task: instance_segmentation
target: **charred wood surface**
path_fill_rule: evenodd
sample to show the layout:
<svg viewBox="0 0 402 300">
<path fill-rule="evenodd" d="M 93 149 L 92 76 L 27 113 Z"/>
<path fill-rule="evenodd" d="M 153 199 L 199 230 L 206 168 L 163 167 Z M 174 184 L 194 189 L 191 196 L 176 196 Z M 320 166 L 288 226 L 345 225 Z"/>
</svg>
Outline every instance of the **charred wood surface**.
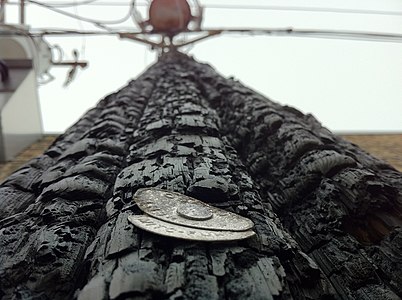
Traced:
<svg viewBox="0 0 402 300">
<path fill-rule="evenodd" d="M 118 92 L 108 96 L 57 140 L 43 155 L 33 160 L 9 177 L 0 187 L 0 296 L 4 299 L 313 299 L 399 299 L 402 295 L 402 174 L 325 129 L 312 116 L 303 114 L 295 109 L 274 103 L 231 79 L 225 79 L 208 66 L 200 64 L 185 55 L 170 52 L 140 77 Z M 218 207 L 250 218 L 255 224 L 256 237 L 242 242 L 220 243 L 190 242 L 162 237 L 139 230 L 127 221 L 128 215 L 141 213 L 131 200 L 135 191 L 143 187 L 156 187 L 187 194 Z"/>
</svg>

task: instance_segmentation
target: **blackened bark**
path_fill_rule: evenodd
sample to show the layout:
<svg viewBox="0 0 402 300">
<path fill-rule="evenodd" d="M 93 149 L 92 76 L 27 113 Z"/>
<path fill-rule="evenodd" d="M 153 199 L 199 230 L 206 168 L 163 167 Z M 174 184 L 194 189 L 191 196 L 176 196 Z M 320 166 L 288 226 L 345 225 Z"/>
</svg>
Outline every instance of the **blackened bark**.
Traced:
<svg viewBox="0 0 402 300">
<path fill-rule="evenodd" d="M 178 53 L 169 53 L 140 77 L 119 92 L 107 97 L 55 142 L 44 155 L 32 161 L 11 176 L 0 188 L 0 291 L 5 299 L 225 299 L 398 299 L 402 294 L 401 219 L 402 175 L 391 167 L 335 136 L 319 124 L 312 116 L 304 115 L 294 109 L 276 104 L 235 82 L 221 77 L 212 69 Z M 246 241 L 226 243 L 195 243 L 166 238 L 143 232 L 127 222 L 127 215 L 140 213 L 132 201 L 133 192 L 142 187 L 157 187 L 188 194 L 218 207 L 238 213 L 254 220 L 257 237 Z"/>
<path fill-rule="evenodd" d="M 247 166 L 250 174 L 260 188 L 261 197 L 270 203 L 286 228 L 307 254 L 315 260 L 342 298 L 385 299 L 397 297 L 394 292 L 402 297 L 402 216 L 402 175 L 391 166 L 365 153 L 357 147 L 332 134 L 326 129 L 311 115 L 304 115 L 295 109 L 281 106 L 264 98 L 234 81 L 218 77 L 213 70 L 202 67 L 200 71 L 200 85 L 209 101 L 219 114 L 223 125 L 222 131 L 232 143 Z"/>
<path fill-rule="evenodd" d="M 100 102 L 97 107 L 89 112 L 60 138 L 40 157 L 30 162 L 8 178 L 1 186 L 0 220 L 0 276 L 1 288 L 0 295 L 5 299 L 67 299 L 72 297 L 78 283 L 82 280 L 87 280 L 83 276 L 83 257 L 87 248 L 93 240 L 97 231 L 105 219 L 105 203 L 112 193 L 115 178 L 126 163 L 127 148 L 126 141 L 141 114 L 152 88 L 152 83 L 145 79 L 139 79 L 117 93 L 109 96 Z"/>
</svg>

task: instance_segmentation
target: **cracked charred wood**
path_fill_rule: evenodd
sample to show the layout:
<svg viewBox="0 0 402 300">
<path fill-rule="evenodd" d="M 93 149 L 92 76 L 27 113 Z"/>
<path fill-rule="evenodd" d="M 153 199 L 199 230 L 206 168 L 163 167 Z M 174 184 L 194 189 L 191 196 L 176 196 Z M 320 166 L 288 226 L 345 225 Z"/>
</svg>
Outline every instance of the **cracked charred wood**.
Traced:
<svg viewBox="0 0 402 300">
<path fill-rule="evenodd" d="M 316 299 L 399 299 L 402 295 L 402 239 L 401 226 L 402 175 L 391 167 L 334 135 L 320 125 L 312 116 L 304 115 L 293 108 L 281 106 L 259 95 L 235 81 L 223 78 L 207 65 L 200 64 L 185 55 L 170 52 L 139 78 L 120 91 L 107 97 L 66 132 L 41 156 L 27 164 L 8 178 L 0 187 L 0 294 L 3 299 Z M 212 243 L 183 241 L 160 236 L 142 231 L 128 222 L 129 214 L 142 214 L 131 198 L 137 189 L 146 187 L 155 187 L 187 194 L 219 208 L 245 216 L 255 223 L 256 237 L 238 242 Z"/>
<path fill-rule="evenodd" d="M 87 248 L 92 242 L 97 231 L 105 219 L 105 204 L 108 198 L 113 192 L 113 185 L 116 177 L 125 164 L 125 159 L 128 150 L 125 142 L 139 119 L 153 84 L 148 80 L 143 79 L 132 83 L 121 91 L 102 100 L 97 107 L 88 113 L 61 137 L 40 157 L 30 162 L 8 178 L 0 187 L 0 237 L 0 295 L 5 299 L 71 299 L 78 282 L 82 279 L 83 257 Z M 115 122 L 121 122 L 118 127 Z M 99 131 L 102 126 L 104 130 Z"/>
<path fill-rule="evenodd" d="M 211 109 L 193 80 L 183 77 L 184 68 L 175 65 L 175 60 L 158 65 L 155 71 L 169 76 L 159 76 L 131 142 L 126 166 L 119 175 L 114 186 L 114 194 L 107 204 L 107 216 L 109 221 L 102 226 L 85 256 L 89 271 L 88 281 L 78 294 L 78 299 L 108 298 L 113 299 L 135 298 L 210 299 L 230 298 L 235 299 L 272 299 L 276 297 L 289 298 L 293 294 L 300 298 L 317 298 L 333 294 L 329 284 L 312 260 L 299 249 L 293 239 L 284 232 L 272 211 L 264 207 L 256 188 L 236 152 L 220 133 L 220 120 L 215 111 Z M 133 192 L 142 187 L 156 187 L 188 194 L 224 209 L 245 215 L 254 221 L 259 239 L 234 243 L 212 244 L 176 241 L 142 232 L 135 228 L 127 220 L 128 215 L 141 213 L 132 204 Z M 308 279 L 308 285 L 298 277 L 303 268 Z"/>
<path fill-rule="evenodd" d="M 191 63 L 198 72 L 197 80 L 206 98 L 219 115 L 223 125 L 221 131 L 232 144 L 247 167 L 250 175 L 260 188 L 260 194 L 267 203 L 271 204 L 285 228 L 296 240 L 304 252 L 308 254 L 318 265 L 328 278 L 340 297 L 346 299 L 399 299 L 402 295 L 402 174 L 387 164 L 365 153 L 357 147 L 332 134 L 311 115 L 304 115 L 295 109 L 277 104 L 259 95 L 235 81 L 218 76 L 213 69 Z"/>
</svg>

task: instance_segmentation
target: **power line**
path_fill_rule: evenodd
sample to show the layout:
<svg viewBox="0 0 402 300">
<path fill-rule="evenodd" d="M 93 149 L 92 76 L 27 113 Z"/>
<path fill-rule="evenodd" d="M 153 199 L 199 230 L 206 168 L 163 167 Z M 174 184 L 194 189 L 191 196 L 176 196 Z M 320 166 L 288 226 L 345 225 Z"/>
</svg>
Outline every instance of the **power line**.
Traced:
<svg viewBox="0 0 402 300">
<path fill-rule="evenodd" d="M 402 34 L 397 34 L 373 32 L 350 31 L 334 30 L 303 29 L 285 28 L 277 28 L 267 29 L 261 28 L 239 29 L 234 28 L 218 29 L 211 29 L 192 31 L 198 33 L 214 33 L 243 34 L 258 35 L 281 36 L 291 36 L 317 38 L 334 39 L 360 40 L 365 41 L 388 42 L 393 42 L 402 43 Z M 135 36 L 144 36 L 144 32 L 120 31 L 116 30 L 108 31 L 82 31 L 63 29 L 33 29 L 31 33 L 32 36 L 41 36 L 45 35 L 58 36 L 92 35 L 116 35 L 129 34 Z M 0 36 L 6 34 L 6 32 L 0 32 Z M 153 33 L 148 34 L 153 36 Z"/>
<path fill-rule="evenodd" d="M 86 38 L 87 37 L 83 36 L 81 42 L 81 52 L 80 52 L 83 58 L 85 58 L 86 46 Z M 78 25 L 81 31 L 85 29 L 84 28 L 81 20 L 77 20 Z M 79 15 L 78 8 L 78 6 L 74 6 L 74 11 L 76 15 Z M 93 0 L 92 0 L 90 1 L 95 1 Z M 77 2 L 76 0 L 74 1 Z"/>
<path fill-rule="evenodd" d="M 41 3 L 50 6 L 58 8 L 66 7 L 81 6 L 122 6 L 127 7 L 125 6 L 130 6 L 130 2 L 118 2 L 91 0 L 84 0 L 86 1 L 74 2 L 60 2 L 56 3 L 52 2 L 41 1 Z M 9 1 L 5 4 L 12 5 L 20 5 L 20 2 L 14 1 Z M 136 5 L 141 6 L 147 6 L 150 4 L 143 2 L 145 3 L 139 3 Z M 25 0 L 25 2 L 29 3 L 30 1 L 29 0 Z"/>
<path fill-rule="evenodd" d="M 110 25 L 123 23 L 131 17 L 134 11 L 135 4 L 135 0 L 131 1 L 130 9 L 129 11 L 123 18 L 111 21 L 109 20 L 100 20 L 83 17 L 76 14 L 70 13 L 47 4 L 40 2 L 32 0 L 27 0 L 28 2 L 45 8 L 60 14 L 79 20 L 85 22 L 90 23 L 96 26 L 104 29 L 109 30 L 110 29 L 105 26 L 105 24 Z"/>
<path fill-rule="evenodd" d="M 247 5 L 222 5 L 218 4 L 216 5 L 213 4 L 206 6 L 206 8 L 221 9 L 232 9 L 255 10 L 265 10 L 286 11 L 290 11 L 313 12 L 322 12 L 335 13 L 358 14 L 369 14 L 376 15 L 374 14 L 385 15 L 395 15 L 402 16 L 402 12 L 394 11 L 382 11 L 372 10 L 352 9 L 334 8 L 316 7 L 282 6 L 275 6 L 263 5 L 259 6 Z"/>
<path fill-rule="evenodd" d="M 57 3 L 41 2 L 41 3 L 54 7 L 73 7 L 85 5 L 91 5 L 96 4 L 95 2 L 99 1 L 97 0 L 87 0 L 83 1 L 78 1 L 61 3 Z M 127 2 L 124 6 L 128 6 L 131 4 Z"/>
<path fill-rule="evenodd" d="M 359 40 L 382 41 L 401 42 L 402 35 L 382 33 L 362 32 L 347 31 L 325 30 L 301 30 L 289 28 L 281 29 L 227 29 L 223 28 L 210 30 L 206 29 L 198 31 L 199 32 L 207 33 L 212 31 L 222 33 L 241 33 L 254 34 L 277 35 L 291 35 L 308 37 L 329 38 L 340 39 Z M 77 14 L 70 13 L 39 1 L 27 0 L 30 3 L 40 6 L 58 13 L 81 21 L 90 23 L 105 30 L 106 30 L 112 34 L 120 34 L 116 28 L 107 27 L 105 24 L 120 24 L 132 17 L 135 11 L 135 0 L 131 0 L 129 11 L 127 15 L 120 19 L 111 21 L 106 21 L 88 18 L 80 16 Z M 100 34 L 81 31 L 73 31 L 69 30 L 49 32 L 49 30 L 44 30 L 42 34 L 52 35 L 85 34 Z M 144 34 L 144 32 L 129 32 L 131 35 L 135 36 Z M 94 0 L 86 0 L 76 3 L 93 3 Z"/>
<path fill-rule="evenodd" d="M 389 16 L 402 16 L 402 11 L 377 10 L 361 9 L 338 8 L 314 7 L 292 6 L 284 6 L 262 5 L 235 5 L 213 4 L 202 6 L 206 9 L 219 9 L 234 10 L 238 9 L 243 10 L 260 10 L 283 11 L 294 11 L 312 13 L 327 13 L 350 14 L 380 15 Z M 82 5 L 95 6 L 130 6 L 130 2 L 115 2 L 107 1 L 88 0 L 75 3 L 71 2 L 56 3 L 42 2 L 41 3 L 54 8 L 59 7 L 70 7 Z M 150 4 L 143 2 L 135 4 L 138 6 L 147 6 Z M 19 5 L 19 2 L 9 2 L 6 4 Z M 28 2 L 32 1 L 26 0 Z"/>
<path fill-rule="evenodd" d="M 240 33 L 260 35 L 281 36 L 289 36 L 308 37 L 315 38 L 336 39 L 355 40 L 383 42 L 395 42 L 402 43 L 402 34 L 392 34 L 388 33 L 368 32 L 355 31 L 337 30 L 328 30 L 306 29 L 282 28 L 276 29 L 224 29 L 223 32 L 226 33 Z"/>
</svg>

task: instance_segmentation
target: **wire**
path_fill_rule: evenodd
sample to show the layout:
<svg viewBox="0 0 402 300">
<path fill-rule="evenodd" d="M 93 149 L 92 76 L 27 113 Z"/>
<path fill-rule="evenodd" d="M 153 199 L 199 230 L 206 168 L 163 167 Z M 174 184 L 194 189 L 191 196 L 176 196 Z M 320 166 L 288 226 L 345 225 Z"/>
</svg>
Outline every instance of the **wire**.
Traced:
<svg viewBox="0 0 402 300">
<path fill-rule="evenodd" d="M 339 8 L 323 7 L 311 7 L 293 6 L 289 6 L 249 5 L 235 5 L 213 4 L 209 4 L 209 5 L 202 6 L 207 9 L 221 9 L 264 10 L 289 11 L 312 12 L 325 12 L 330 13 L 353 14 L 378 15 L 393 16 L 402 16 L 402 11 L 388 11 L 382 10 L 360 9 Z M 81 5 L 108 6 L 130 6 L 130 2 L 118 2 L 90 0 L 78 2 L 75 5 L 74 2 L 52 3 L 52 4 L 43 2 L 41 3 L 54 7 L 69 7 Z M 141 2 L 136 5 L 138 6 L 147 6 L 150 4 Z M 14 5 L 19 5 L 19 2 L 7 2 L 7 4 Z"/>
<path fill-rule="evenodd" d="M 50 46 L 52 53 L 52 62 L 59 63 L 63 60 L 64 54 L 64 52 L 62 48 L 58 45 L 52 45 L 54 46 Z M 54 51 L 57 51 L 58 55 L 57 59 L 55 59 Z"/>
<path fill-rule="evenodd" d="M 123 23 L 124 22 L 129 19 L 133 12 L 135 5 L 135 0 L 132 0 L 131 3 L 129 12 L 123 18 L 116 20 L 111 21 L 99 20 L 84 17 L 71 13 L 65 11 L 51 6 L 52 5 L 44 4 L 44 3 L 32 0 L 27 0 L 28 2 L 45 8 L 60 14 L 85 22 L 90 23 L 96 26 L 109 31 L 111 29 L 104 25 L 106 24 L 110 25 Z"/>
<path fill-rule="evenodd" d="M 84 59 L 85 59 L 86 45 L 86 38 L 87 37 L 83 36 L 81 42 L 81 54 Z M 85 30 L 84 29 L 83 25 L 81 20 L 77 20 L 78 25 L 81 31 Z M 78 6 L 74 6 L 74 11 L 77 16 L 79 15 Z M 73 1 L 77 3 L 79 3 L 75 0 Z"/>
<path fill-rule="evenodd" d="M 381 42 L 393 42 L 402 43 L 402 34 L 384 33 L 371 32 L 351 31 L 309 29 L 279 28 L 266 29 L 262 28 L 251 28 L 247 29 L 225 28 L 217 29 L 209 28 L 211 29 L 197 30 L 189 32 L 202 33 L 223 33 L 259 35 L 282 36 L 292 36 L 319 38 L 341 39 L 356 40 L 363 40 Z M 113 30 L 108 32 L 106 31 L 81 31 L 65 29 L 42 29 L 39 28 L 31 30 L 31 36 L 42 36 L 46 35 L 57 36 L 92 35 L 115 35 L 128 34 L 136 36 L 144 36 L 144 32 L 123 31 Z M 0 31 L 0 36 L 5 34 Z M 147 35 L 156 35 L 151 33 Z"/>
<path fill-rule="evenodd" d="M 341 13 L 339 14 L 355 14 L 378 15 L 385 15 L 402 16 L 402 11 L 394 11 L 372 10 L 359 9 L 337 8 L 313 7 L 291 6 L 250 5 L 241 5 L 209 4 L 209 5 L 202 6 L 206 9 L 227 9 L 256 10 L 264 10 L 287 11 L 314 12 Z M 130 2 L 120 2 L 89 0 L 85 0 L 77 3 L 71 2 L 56 3 L 42 2 L 42 3 L 52 7 L 68 7 L 84 5 L 105 6 L 130 6 Z M 148 6 L 149 3 L 142 2 L 137 4 L 137 6 Z M 15 5 L 19 5 L 19 2 L 7 2 L 7 4 Z M 25 1 L 30 2 L 29 0 Z"/>
<path fill-rule="evenodd" d="M 216 9 L 227 9 L 260 10 L 267 10 L 288 11 L 292 11 L 315 12 L 324 12 L 335 13 L 368 14 L 391 15 L 397 15 L 402 16 L 402 11 L 383 11 L 355 9 L 332 8 L 318 7 L 309 7 L 287 6 L 273 6 L 263 5 L 259 6 L 247 5 L 231 5 L 212 4 L 205 6 L 205 8 Z"/>
<path fill-rule="evenodd" d="M 50 6 L 55 7 L 75 7 L 84 5 L 88 5 L 95 4 L 93 3 L 99 0 L 87 0 L 85 1 L 78 2 L 76 1 L 72 2 L 58 3 L 51 3 L 41 2 L 43 3 Z M 128 4 L 127 2 L 125 6 L 129 6 L 129 2 Z"/>
<path fill-rule="evenodd" d="M 222 29 L 221 32 L 226 33 L 242 33 L 254 35 L 288 36 L 310 37 L 315 38 L 335 39 L 358 40 L 371 41 L 382 42 L 395 42 L 402 43 L 402 34 L 397 34 L 370 32 L 349 31 L 335 30 L 299 29 L 287 28 L 265 29 L 231 29 Z M 209 31 L 214 33 L 214 30 Z"/>
<path fill-rule="evenodd" d="M 71 1 L 67 2 L 49 2 L 41 1 L 41 3 L 54 7 L 66 7 L 81 6 L 85 5 L 98 6 L 130 6 L 130 2 L 116 2 L 108 1 L 88 0 L 83 0 L 85 1 L 76 2 L 76 3 Z M 13 1 L 9 1 L 5 4 L 12 5 L 20 5 L 20 2 Z M 142 2 L 137 4 L 139 6 L 148 6 L 151 4 L 144 2 Z M 29 0 L 25 0 L 25 2 L 29 2 Z"/>
</svg>

